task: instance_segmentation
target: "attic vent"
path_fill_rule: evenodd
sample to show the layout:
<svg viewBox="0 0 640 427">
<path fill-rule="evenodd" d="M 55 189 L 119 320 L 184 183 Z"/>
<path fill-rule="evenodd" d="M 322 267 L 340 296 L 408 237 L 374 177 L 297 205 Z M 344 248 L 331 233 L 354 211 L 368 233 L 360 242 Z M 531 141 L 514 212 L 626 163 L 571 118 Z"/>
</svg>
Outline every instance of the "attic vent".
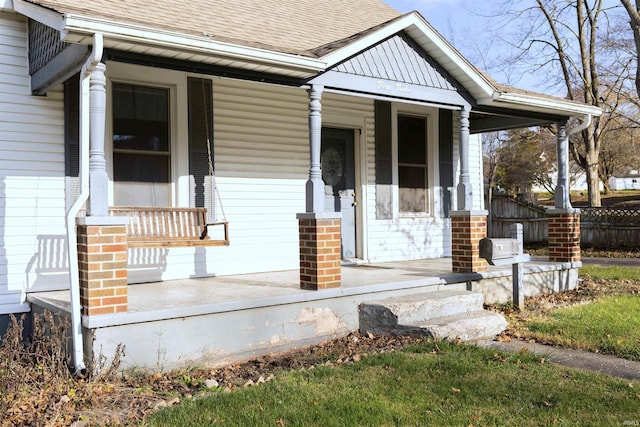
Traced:
<svg viewBox="0 0 640 427">
<path fill-rule="evenodd" d="M 32 75 L 48 63 L 53 58 L 61 52 L 69 43 L 62 42 L 60 39 L 60 33 L 54 29 L 36 21 L 29 19 L 29 72 Z"/>
</svg>

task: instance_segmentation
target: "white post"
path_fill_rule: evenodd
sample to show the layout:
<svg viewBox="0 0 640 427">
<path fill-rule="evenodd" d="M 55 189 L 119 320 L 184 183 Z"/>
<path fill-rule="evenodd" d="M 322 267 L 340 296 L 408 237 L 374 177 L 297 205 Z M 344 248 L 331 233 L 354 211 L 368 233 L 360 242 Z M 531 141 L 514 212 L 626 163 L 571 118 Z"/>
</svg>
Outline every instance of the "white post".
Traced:
<svg viewBox="0 0 640 427">
<path fill-rule="evenodd" d="M 321 97 L 323 90 L 323 86 L 313 84 L 308 91 L 309 97 L 309 132 L 310 154 L 310 161 L 309 178 L 306 184 L 306 213 L 319 213 L 324 211 L 324 183 L 322 179 L 321 165 L 320 161 L 322 120 L 321 113 Z"/>
<path fill-rule="evenodd" d="M 460 143 L 459 141 L 460 165 L 461 165 L 459 182 L 457 188 L 457 209 L 461 211 L 471 211 L 473 208 L 473 193 L 469 168 L 469 108 L 463 108 L 460 112 Z"/>
<path fill-rule="evenodd" d="M 570 189 L 568 176 L 569 166 L 569 143 L 566 125 L 566 121 L 556 123 L 557 133 L 557 161 L 558 171 L 557 184 L 555 190 L 555 209 L 571 209 L 570 197 L 569 193 Z"/>
<path fill-rule="evenodd" d="M 90 105 L 89 109 L 90 125 L 89 176 L 89 199 L 87 203 L 87 216 L 108 216 L 108 176 L 106 170 L 106 163 L 104 147 L 106 112 L 106 80 L 105 75 L 106 67 L 104 63 L 98 63 L 95 68 L 91 73 L 90 80 Z"/>
</svg>

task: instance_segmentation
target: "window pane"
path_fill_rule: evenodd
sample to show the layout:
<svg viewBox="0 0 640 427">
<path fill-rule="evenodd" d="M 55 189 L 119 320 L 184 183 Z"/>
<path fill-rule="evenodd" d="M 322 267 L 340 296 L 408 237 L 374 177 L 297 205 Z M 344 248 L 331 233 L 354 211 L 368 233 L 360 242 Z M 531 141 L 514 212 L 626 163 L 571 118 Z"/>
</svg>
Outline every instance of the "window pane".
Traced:
<svg viewBox="0 0 640 427">
<path fill-rule="evenodd" d="M 150 151 L 169 152 L 168 89 L 113 83 L 113 137 L 114 149 L 124 149 Z"/>
<path fill-rule="evenodd" d="M 398 162 L 408 164 L 426 165 L 426 118 L 406 116 L 398 116 Z"/>
<path fill-rule="evenodd" d="M 422 167 L 400 166 L 398 170 L 399 174 L 399 208 L 400 212 L 426 212 L 427 208 L 426 175 L 426 168 Z"/>
<path fill-rule="evenodd" d="M 116 205 L 134 206 L 169 206 L 171 199 L 169 122 L 169 89 L 114 83 L 112 87 L 113 145 L 114 201 Z"/>
<path fill-rule="evenodd" d="M 164 155 L 153 155 L 122 153 L 114 153 L 113 157 L 114 161 L 113 170 L 114 168 L 114 180 L 118 181 L 141 182 L 164 183 L 169 183 L 169 157 Z"/>
</svg>

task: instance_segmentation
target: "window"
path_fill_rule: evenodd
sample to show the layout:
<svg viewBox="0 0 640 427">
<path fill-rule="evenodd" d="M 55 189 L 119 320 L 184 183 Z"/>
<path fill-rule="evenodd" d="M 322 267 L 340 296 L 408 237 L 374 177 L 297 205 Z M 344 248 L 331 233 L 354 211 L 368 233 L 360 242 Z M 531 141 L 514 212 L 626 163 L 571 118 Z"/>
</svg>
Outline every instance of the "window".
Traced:
<svg viewBox="0 0 640 427">
<path fill-rule="evenodd" d="M 128 206 L 171 206 L 169 105 L 169 89 L 118 83 L 114 83 L 112 91 L 114 201 L 115 205 Z"/>
<path fill-rule="evenodd" d="M 427 213 L 428 196 L 427 191 L 428 182 L 427 177 L 427 122 L 425 117 L 398 115 L 398 174 L 399 196 L 399 212 L 404 213 Z"/>
</svg>

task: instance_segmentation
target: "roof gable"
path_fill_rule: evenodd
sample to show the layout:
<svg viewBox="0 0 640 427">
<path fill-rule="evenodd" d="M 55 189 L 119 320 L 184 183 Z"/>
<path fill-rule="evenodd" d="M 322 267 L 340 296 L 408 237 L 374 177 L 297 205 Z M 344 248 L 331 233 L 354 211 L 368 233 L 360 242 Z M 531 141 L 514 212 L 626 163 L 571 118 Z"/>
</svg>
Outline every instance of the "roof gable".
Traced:
<svg viewBox="0 0 640 427">
<path fill-rule="evenodd" d="M 335 66 L 332 71 L 394 81 L 407 84 L 412 84 L 441 89 L 454 90 L 457 84 L 436 62 L 421 49 L 404 33 L 399 33 L 361 53 Z"/>
<path fill-rule="evenodd" d="M 345 60 L 335 65 L 326 72 L 310 80 L 314 84 L 321 84 L 330 89 L 372 94 L 378 96 L 410 99 L 419 102 L 434 103 L 458 107 L 470 105 L 473 101 L 471 97 L 459 83 L 405 33 L 401 31 Z"/>
</svg>

